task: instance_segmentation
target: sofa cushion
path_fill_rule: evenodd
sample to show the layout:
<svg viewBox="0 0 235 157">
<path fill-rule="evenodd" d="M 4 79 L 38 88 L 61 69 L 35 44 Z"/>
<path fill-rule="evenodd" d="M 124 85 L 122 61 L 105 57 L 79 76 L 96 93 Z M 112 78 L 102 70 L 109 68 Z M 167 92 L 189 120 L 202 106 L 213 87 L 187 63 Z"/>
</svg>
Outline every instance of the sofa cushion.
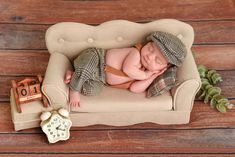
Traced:
<svg viewBox="0 0 235 157">
<path fill-rule="evenodd" d="M 132 111 L 130 112 L 141 111 L 155 111 L 168 110 L 172 110 L 172 97 L 169 91 L 157 97 L 151 98 L 146 98 L 146 93 L 138 94 L 133 93 L 127 90 L 120 89 L 108 87 L 105 87 L 104 89 L 99 95 L 95 96 L 81 96 L 80 108 L 72 109 L 72 111 L 85 112 L 127 112 Z"/>
</svg>

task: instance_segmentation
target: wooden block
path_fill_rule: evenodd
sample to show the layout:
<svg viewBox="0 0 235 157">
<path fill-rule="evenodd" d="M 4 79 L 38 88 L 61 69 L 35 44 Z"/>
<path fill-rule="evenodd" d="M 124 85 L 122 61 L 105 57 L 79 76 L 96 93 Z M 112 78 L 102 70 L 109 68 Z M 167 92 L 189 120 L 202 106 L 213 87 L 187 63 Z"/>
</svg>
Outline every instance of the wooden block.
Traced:
<svg viewBox="0 0 235 157">
<path fill-rule="evenodd" d="M 14 80 L 10 81 L 12 82 L 12 86 L 15 99 L 16 99 L 16 104 L 17 110 L 20 114 L 22 111 L 20 105 L 23 104 L 28 103 L 34 101 L 38 101 L 38 100 L 43 102 L 43 106 L 46 107 L 50 106 L 49 105 L 42 93 L 41 90 L 42 77 L 39 75 L 35 78 L 26 78 L 19 82 L 17 82 Z"/>
</svg>

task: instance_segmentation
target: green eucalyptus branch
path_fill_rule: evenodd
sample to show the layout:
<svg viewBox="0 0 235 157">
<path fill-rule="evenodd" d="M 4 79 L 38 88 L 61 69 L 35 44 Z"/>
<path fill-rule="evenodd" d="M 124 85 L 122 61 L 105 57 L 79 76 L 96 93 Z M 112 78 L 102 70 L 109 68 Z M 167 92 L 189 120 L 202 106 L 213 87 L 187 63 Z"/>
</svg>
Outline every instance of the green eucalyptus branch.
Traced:
<svg viewBox="0 0 235 157">
<path fill-rule="evenodd" d="M 202 83 L 202 84 L 201 88 L 197 94 L 198 99 L 204 101 L 204 103 L 209 103 L 212 108 L 216 108 L 219 111 L 223 113 L 226 112 L 226 108 L 229 109 L 231 109 L 234 105 L 230 103 L 228 99 L 222 96 L 221 95 L 221 88 L 213 86 L 220 82 L 222 82 L 222 79 L 219 73 L 215 70 L 211 70 L 202 65 L 198 65 L 198 70 Z"/>
</svg>

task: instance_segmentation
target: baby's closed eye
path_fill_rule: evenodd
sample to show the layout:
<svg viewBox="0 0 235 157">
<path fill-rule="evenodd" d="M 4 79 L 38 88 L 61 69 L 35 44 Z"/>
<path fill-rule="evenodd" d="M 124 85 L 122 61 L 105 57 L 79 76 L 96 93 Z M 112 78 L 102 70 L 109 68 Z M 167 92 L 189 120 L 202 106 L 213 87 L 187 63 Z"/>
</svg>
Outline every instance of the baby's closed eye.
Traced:
<svg viewBox="0 0 235 157">
<path fill-rule="evenodd" d="M 155 60 L 156 62 L 156 63 L 160 64 L 164 64 L 163 63 L 157 56 Z"/>
</svg>

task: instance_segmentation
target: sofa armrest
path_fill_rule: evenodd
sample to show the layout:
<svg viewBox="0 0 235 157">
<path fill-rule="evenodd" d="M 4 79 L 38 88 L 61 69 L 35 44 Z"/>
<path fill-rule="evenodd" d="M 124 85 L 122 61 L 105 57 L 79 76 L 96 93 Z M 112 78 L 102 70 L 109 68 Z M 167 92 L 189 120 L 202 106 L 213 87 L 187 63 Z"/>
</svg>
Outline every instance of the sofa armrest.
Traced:
<svg viewBox="0 0 235 157">
<path fill-rule="evenodd" d="M 72 66 L 70 61 L 67 57 L 62 54 L 58 53 L 52 53 L 50 57 L 45 75 L 45 77 L 42 86 L 42 91 L 48 99 L 50 104 L 55 109 L 62 107 L 69 109 L 68 102 L 68 94 L 69 90 L 68 86 L 64 83 L 64 76 L 67 70 L 72 70 Z"/>
<path fill-rule="evenodd" d="M 173 98 L 173 108 L 174 110 L 183 111 L 191 111 L 194 101 L 196 93 L 197 93 L 201 86 L 201 81 L 197 68 L 196 64 L 193 57 L 192 53 L 190 49 L 187 49 L 188 52 L 185 60 L 180 68 L 178 68 L 177 74 L 177 78 L 180 83 L 180 85 L 176 87 L 174 87 L 171 91 Z"/>
</svg>

